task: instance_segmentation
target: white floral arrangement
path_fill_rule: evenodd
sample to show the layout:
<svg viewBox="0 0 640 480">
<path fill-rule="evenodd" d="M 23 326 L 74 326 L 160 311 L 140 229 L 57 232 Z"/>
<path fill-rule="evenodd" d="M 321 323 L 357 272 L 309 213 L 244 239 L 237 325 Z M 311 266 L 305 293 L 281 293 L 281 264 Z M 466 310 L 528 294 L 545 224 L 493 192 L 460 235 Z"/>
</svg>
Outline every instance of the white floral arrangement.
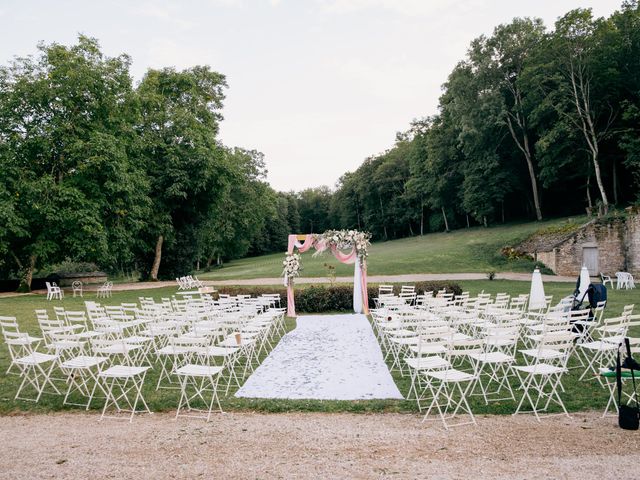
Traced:
<svg viewBox="0 0 640 480">
<path fill-rule="evenodd" d="M 283 270 L 282 274 L 285 278 L 286 282 L 287 281 L 292 278 L 300 276 L 300 273 L 302 269 L 300 258 L 301 258 L 299 254 L 287 254 L 283 262 Z"/>
<path fill-rule="evenodd" d="M 327 247 L 335 246 L 337 248 L 341 250 L 347 250 L 354 247 L 361 264 L 364 265 L 369 253 L 371 233 L 354 230 L 329 230 L 317 237 L 316 241 L 320 241 L 325 243 Z"/>
</svg>

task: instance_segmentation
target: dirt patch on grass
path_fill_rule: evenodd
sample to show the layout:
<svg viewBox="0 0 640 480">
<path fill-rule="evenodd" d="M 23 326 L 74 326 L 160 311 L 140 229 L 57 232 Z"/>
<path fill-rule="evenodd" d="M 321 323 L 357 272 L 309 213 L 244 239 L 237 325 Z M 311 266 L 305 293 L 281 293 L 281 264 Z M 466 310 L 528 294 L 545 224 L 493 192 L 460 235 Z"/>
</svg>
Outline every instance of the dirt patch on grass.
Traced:
<svg viewBox="0 0 640 480">
<path fill-rule="evenodd" d="M 446 432 L 435 422 L 420 423 L 420 416 L 395 414 L 269 414 L 235 413 L 218 415 L 208 424 L 201 420 L 181 418 L 175 421 L 172 415 L 165 413 L 136 417 L 132 424 L 112 420 L 99 423 L 97 414 L 66 414 L 0 417 L 4 448 L 0 452 L 0 477 L 7 478 L 354 478 L 578 478 L 633 478 L 638 472 L 637 453 L 640 449 L 640 434 L 617 429 L 615 418 L 602 419 L 598 413 L 575 414 L 571 419 L 556 417 L 545 419 L 540 425 L 530 416 L 491 416 L 478 418 L 478 427 L 466 426 Z"/>
</svg>

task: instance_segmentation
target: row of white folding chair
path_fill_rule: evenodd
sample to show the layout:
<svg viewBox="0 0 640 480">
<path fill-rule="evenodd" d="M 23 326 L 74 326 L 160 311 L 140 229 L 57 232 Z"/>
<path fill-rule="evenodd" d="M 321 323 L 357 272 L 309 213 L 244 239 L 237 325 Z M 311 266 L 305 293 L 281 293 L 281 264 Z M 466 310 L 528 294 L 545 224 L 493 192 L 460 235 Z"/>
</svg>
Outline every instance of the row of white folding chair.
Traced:
<svg viewBox="0 0 640 480">
<path fill-rule="evenodd" d="M 204 283 L 194 276 L 188 275 L 189 276 L 177 277 L 176 280 L 179 290 L 188 290 L 194 288 L 202 288 L 204 285 Z"/>
<path fill-rule="evenodd" d="M 567 365 L 575 344 L 575 334 L 569 331 L 551 333 L 543 335 L 534 349 L 521 351 L 527 364 L 523 365 L 514 365 L 513 370 L 518 377 L 522 396 L 514 414 L 523 413 L 533 413 L 539 422 L 542 413 L 552 415 L 548 411 L 550 406 L 554 404 L 561 409 L 560 414 L 569 415 L 559 393 L 564 390 L 561 382 L 564 375 L 568 370 Z"/>
<path fill-rule="evenodd" d="M 400 292 L 398 296 L 409 295 L 413 295 L 417 293 L 414 285 L 401 285 Z M 394 295 L 394 287 L 391 285 L 380 285 L 378 291 L 378 295 Z"/>
<path fill-rule="evenodd" d="M 515 399 L 514 392 L 509 380 L 516 374 L 519 378 L 522 397 L 514 413 L 522 413 L 524 408 L 529 407 L 539 421 L 540 412 L 545 412 L 551 403 L 557 404 L 565 415 L 567 414 L 559 392 L 562 388 L 560 381 L 562 376 L 567 370 L 567 362 L 572 350 L 574 337 L 570 332 L 565 331 L 562 335 L 558 334 L 543 337 L 534 351 L 522 353 L 531 358 L 523 365 L 515 365 L 515 355 L 496 350 L 489 337 L 479 345 L 478 340 L 462 340 L 458 342 L 466 345 L 461 355 L 470 361 L 471 368 L 464 369 L 454 368 L 451 353 L 457 350 L 451 346 L 456 342 L 448 340 L 448 348 L 443 352 L 447 340 L 440 345 L 440 351 L 435 355 L 405 359 L 412 366 L 412 385 L 420 410 L 425 399 L 429 405 L 425 417 L 436 407 L 446 428 L 450 426 L 447 421 L 461 409 L 470 415 L 471 422 L 475 423 L 466 397 L 474 391 L 474 385 L 479 386 L 480 392 L 487 404 L 490 400 Z M 499 398 L 489 398 L 494 394 L 499 394 L 504 390 L 509 397 Z M 498 390 L 490 391 L 491 385 L 495 385 Z M 453 392 L 458 393 L 458 398 L 454 399 Z M 446 402 L 440 403 L 443 395 Z M 449 384 L 453 384 L 453 389 L 449 390 Z"/>
<path fill-rule="evenodd" d="M 87 374 L 91 379 L 96 380 L 95 374 L 87 369 L 105 362 L 107 358 L 95 357 L 90 353 L 85 351 L 86 340 L 78 340 L 76 329 L 72 329 L 56 320 L 45 320 L 40 312 L 41 327 L 44 326 L 42 339 L 19 333 L 15 317 L 10 318 L 11 328 L 17 335 L 10 335 L 7 341 L 13 364 L 20 366 L 23 380 L 16 394 L 16 399 L 39 401 L 45 387 L 50 386 L 54 394 L 62 394 L 53 381 L 58 380 L 52 376 L 58 367 L 66 377 L 60 380 L 66 382 L 68 386 L 64 399 L 64 404 L 69 404 L 69 395 L 74 391 L 80 391 L 89 397 L 89 401 L 82 405 L 88 407 L 90 398 L 95 390 L 95 383 L 92 390 L 87 379 Z M 35 398 L 20 397 L 24 387 L 29 385 L 33 386 L 36 391 Z M 43 339 L 50 353 L 43 353 L 38 351 L 38 347 Z M 9 333 L 5 329 L 10 325 L 4 322 L 2 332 Z M 86 374 L 82 374 L 81 370 L 87 370 Z"/>
<path fill-rule="evenodd" d="M 394 325 L 384 325 L 383 328 L 385 343 L 387 350 L 387 359 L 390 355 L 393 360 L 391 368 L 393 370 L 397 369 L 404 376 L 404 363 L 402 359 L 409 351 L 420 350 L 425 335 L 429 335 L 434 331 L 443 336 L 453 335 L 456 331 L 449 327 L 446 321 L 437 319 L 422 317 L 419 322 L 408 324 L 401 319 Z"/>
<path fill-rule="evenodd" d="M 538 339 L 537 345 L 533 352 L 527 352 L 523 355 L 528 358 L 528 362 L 521 366 L 521 370 L 522 376 L 521 380 L 527 391 L 527 396 L 523 396 L 523 400 L 518 407 L 518 413 L 523 408 L 524 402 L 530 400 L 537 387 L 542 387 L 542 396 L 544 400 L 543 405 L 538 400 L 529 403 L 536 415 L 542 410 L 547 409 L 550 403 L 557 403 L 561 402 L 557 395 L 557 389 L 560 384 L 558 379 L 565 370 L 566 361 L 562 367 L 552 368 L 539 366 L 532 370 L 529 367 L 540 364 L 546 357 L 536 356 L 536 353 L 545 345 L 544 336 L 543 339 Z M 480 363 L 480 358 L 484 359 L 486 363 L 493 364 L 512 363 L 515 356 L 501 350 L 501 348 L 508 344 L 512 353 L 517 344 L 518 332 L 518 324 L 514 324 L 509 331 L 505 331 L 503 326 L 499 331 L 494 330 L 486 332 L 487 334 L 484 340 L 486 352 L 483 355 L 489 354 L 489 357 L 483 357 L 477 352 L 469 354 L 466 356 L 477 355 L 476 361 Z M 441 368 L 447 365 L 442 358 L 437 358 L 437 356 L 432 355 L 428 357 L 406 357 L 408 361 L 421 368 Z M 569 330 L 568 322 L 565 320 L 562 330 L 558 332 L 564 334 L 565 346 L 572 347 L 575 335 L 571 334 Z M 379 312 L 374 312 L 374 324 L 385 326 L 382 314 L 381 316 Z M 506 386 L 506 380 L 503 375 L 499 380 L 498 387 Z M 565 348 L 566 358 L 570 355 L 572 348 Z M 467 380 L 470 378 L 465 375 L 456 374 L 458 379 L 463 378 Z M 495 381 L 498 378 L 493 369 L 489 369 Z M 443 347 L 436 344 L 431 346 L 441 350 Z M 411 377 L 415 379 L 415 367 Z M 509 388 L 510 397 L 514 396 L 510 388 Z M 556 336 L 553 340 L 557 342 L 560 339 Z M 502 340 L 498 342 L 494 341 L 499 338 Z M 545 378 L 539 381 L 538 377 Z M 508 334 L 506 339 L 503 335 Z M 560 405 L 563 410 L 564 411 L 563 405 Z M 473 342 L 478 340 L 469 340 Z M 529 391 L 532 388 L 534 392 Z M 417 349 L 414 345 L 412 348 Z M 525 354 L 528 353 L 530 358 Z M 438 376 L 443 377 L 439 373 Z M 486 394 L 485 390 L 482 394 Z"/>
<path fill-rule="evenodd" d="M 106 281 L 97 289 L 96 296 L 98 298 L 112 298 L 113 282 L 110 281 Z"/>
<path fill-rule="evenodd" d="M 261 351 L 267 344 L 271 347 L 269 337 L 278 326 L 279 319 L 285 315 L 281 312 L 257 315 L 249 321 L 238 318 L 235 325 L 228 323 L 229 318 L 224 322 L 197 322 L 192 324 L 188 332 L 174 336 L 169 337 L 166 345 L 156 351 L 161 367 L 161 371 L 156 389 L 160 388 L 164 379 L 171 380 L 171 374 L 181 362 L 193 363 L 194 355 L 208 360 L 214 357 L 221 357 L 223 367 L 231 369 L 227 385 L 227 392 L 233 378 L 239 386 L 239 379 L 234 368 L 237 360 L 244 358 L 245 364 L 242 375 L 242 380 L 254 367 L 254 363 Z"/>
<path fill-rule="evenodd" d="M 92 348 L 103 355 L 120 355 L 121 359 L 119 367 L 137 370 L 147 369 L 144 365 L 149 363 L 144 346 L 136 343 L 131 345 L 128 338 L 124 338 L 121 342 L 115 341 L 106 341 L 103 343 L 93 342 Z M 160 331 L 160 335 L 154 335 L 152 340 L 157 340 L 161 336 L 165 337 L 167 342 L 171 342 L 171 347 L 175 347 L 181 341 L 183 350 L 180 352 L 183 358 L 187 359 L 186 354 L 191 353 L 189 349 L 185 349 L 185 345 L 197 343 L 200 348 L 197 353 L 199 358 L 203 358 L 219 356 L 220 351 L 220 347 L 216 347 L 216 351 L 210 344 L 210 340 L 206 338 L 205 339 L 185 336 L 177 337 L 170 336 L 171 334 L 178 335 L 182 335 L 185 325 L 174 321 L 164 319 L 164 329 Z M 199 367 L 188 367 L 192 369 L 184 370 L 185 366 L 184 362 L 173 362 L 173 366 L 171 374 L 176 374 L 178 370 L 183 369 L 178 375 L 180 379 L 194 368 L 200 373 L 204 367 L 204 362 L 198 362 Z M 223 369 L 227 367 L 227 361 L 220 366 L 215 368 L 216 375 L 221 373 Z M 112 376 L 113 383 L 109 384 L 109 388 L 121 388 L 116 382 L 117 378 Z M 144 382 L 144 378 L 137 377 L 137 389 Z M 234 374 L 232 372 L 229 376 L 228 389 Z M 213 368 L 205 367 L 208 373 L 213 372 Z M 142 338 L 145 338 L 148 331 L 144 330 Z M 166 369 L 166 364 L 161 364 L 162 369 Z M 159 383 L 163 378 L 161 373 Z M 125 377 L 123 381 L 132 377 Z M 232 356 L 227 356 L 228 361 Z M 149 325 L 153 329 L 154 325 Z M 206 350 L 202 349 L 206 346 Z M 192 355 L 189 359 L 193 359 Z M 207 374 L 205 378 L 209 378 Z"/>
<path fill-rule="evenodd" d="M 487 319 L 480 319 L 476 316 L 471 315 L 476 323 L 477 328 L 475 332 L 475 336 L 491 343 L 494 348 L 510 348 L 512 354 L 518 339 L 518 334 L 519 326 L 516 321 L 517 317 L 513 318 L 510 324 L 504 321 L 497 323 L 494 321 L 489 322 Z M 384 321 L 381 328 L 388 328 L 392 331 L 397 328 L 400 328 L 400 338 L 396 340 L 392 343 L 401 345 L 406 344 L 416 343 L 410 332 L 406 332 L 406 320 L 403 321 L 399 319 L 394 326 L 393 322 L 387 327 Z M 452 319 L 450 326 L 445 323 L 448 333 L 453 328 L 459 327 L 458 317 Z M 463 332 L 456 331 L 456 339 L 468 339 L 471 337 Z M 389 351 L 396 356 L 398 355 L 397 348 Z M 386 340 L 382 338 L 382 344 Z M 394 360 L 394 366 L 398 361 Z M 400 318 L 408 318 L 405 316 Z"/>
<path fill-rule="evenodd" d="M 259 340 L 254 336 L 249 336 L 255 332 L 246 329 L 242 332 L 236 332 L 233 338 L 229 337 L 216 346 L 201 347 L 195 351 L 189 362 L 174 369 L 174 374 L 180 379 L 181 394 L 176 415 L 196 416 L 209 420 L 215 403 L 220 411 L 222 411 L 218 397 L 218 384 L 220 379 L 224 379 L 224 372 L 227 372 L 227 379 L 226 394 L 234 380 L 239 387 L 241 380 L 237 374 L 235 366 L 237 358 L 244 354 L 247 358 L 242 376 L 246 375 L 247 366 L 251 364 L 252 352 Z M 284 317 L 284 310 L 276 312 L 271 312 L 269 321 L 262 315 L 249 325 L 255 325 L 261 322 L 267 322 L 269 327 L 277 322 L 277 317 Z M 208 392 L 211 396 L 208 408 L 198 410 L 190 404 L 195 397 L 205 401 L 204 395 Z M 211 358 L 223 357 L 222 363 L 218 365 L 212 365 Z M 185 414 L 181 413 L 185 408 L 189 411 Z M 193 358 L 198 359 L 194 363 Z M 190 387 L 191 391 L 186 393 Z"/>
<path fill-rule="evenodd" d="M 209 420 L 211 415 L 214 404 L 222 411 L 218 397 L 218 385 L 220 380 L 227 381 L 225 393 L 228 393 L 233 381 L 238 387 L 250 368 L 259 344 L 264 340 L 261 335 L 266 339 L 272 327 L 278 328 L 276 324 L 284 319 L 284 310 L 279 310 L 261 314 L 248 321 L 244 317 L 239 323 L 244 326 L 242 330 L 232 333 L 216 345 L 212 345 L 207 341 L 195 336 L 194 330 L 172 341 L 170 347 L 175 348 L 176 344 L 183 348 L 190 343 L 191 347 L 183 350 L 184 354 L 173 365 L 172 374 L 177 376 L 180 384 L 181 394 L 177 410 L 176 417 L 181 415 L 194 416 L 194 412 L 199 413 L 199 417 Z M 204 396 L 207 392 L 211 396 L 207 410 L 196 410 L 190 402 L 195 398 L 199 398 L 204 401 Z M 238 361 L 241 357 L 245 357 L 244 369 L 240 375 L 236 368 Z M 266 328 L 259 329 L 251 328 L 260 325 Z M 196 323 L 191 328 L 197 328 L 200 324 Z M 182 413 L 185 407 L 189 413 Z"/>
<path fill-rule="evenodd" d="M 147 367 L 134 367 L 130 365 L 139 363 L 143 357 L 139 352 L 144 349 L 144 345 L 139 345 L 137 340 L 134 345 L 130 344 L 131 337 L 120 338 L 116 340 L 110 339 L 98 339 L 91 336 L 87 336 L 81 339 L 77 336 L 78 330 L 65 324 L 62 320 L 48 320 L 48 318 L 39 318 L 44 322 L 55 322 L 50 325 L 54 341 L 74 341 L 78 349 L 72 356 L 67 349 L 67 358 L 62 358 L 58 352 L 51 354 L 37 354 L 35 358 L 48 362 L 57 360 L 50 365 L 51 370 L 47 372 L 41 371 L 39 375 L 44 379 L 43 385 L 50 381 L 45 373 L 50 374 L 56 363 L 67 373 L 82 368 L 95 367 L 105 361 L 107 357 L 97 357 L 96 354 L 115 356 L 120 356 L 125 367 L 138 369 Z M 87 380 L 77 373 L 67 375 L 67 380 L 71 379 L 77 390 L 88 395 Z M 19 345 L 12 345 L 16 347 L 23 346 L 31 348 L 31 344 L 36 342 L 36 348 L 41 339 L 18 334 Z M 18 333 L 17 324 L 14 317 L 12 321 L 3 325 L 3 331 L 7 329 L 10 325 L 14 325 L 14 330 Z M 69 317 L 73 315 L 82 315 L 83 312 L 67 312 L 64 317 Z M 25 379 L 32 383 L 36 377 L 32 375 L 26 375 Z M 32 358 L 34 352 L 26 353 L 19 358 L 28 356 Z M 38 367 L 37 363 L 29 367 L 31 372 Z M 71 390 L 67 390 L 65 397 L 66 403 Z M 16 396 L 20 397 L 22 389 L 22 384 Z M 36 400 L 41 396 L 41 390 L 37 393 Z M 96 369 L 96 374 L 101 374 L 100 369 Z M 15 362 L 9 368 L 15 367 Z M 83 319 L 84 324 L 87 319 Z M 12 353 L 16 350 L 12 348 Z M 57 389 L 55 393 L 60 393 Z M 61 314 L 60 310 L 57 314 Z"/>
<path fill-rule="evenodd" d="M 405 357 L 405 361 L 410 368 L 411 374 L 411 384 L 409 398 L 413 395 L 421 412 L 424 403 L 428 404 L 423 421 L 427 420 L 432 411 L 436 408 L 446 430 L 453 425 L 449 421 L 459 413 L 468 413 L 470 421 L 457 422 L 456 426 L 476 422 L 467 399 L 478 379 L 478 362 L 474 363 L 471 359 L 475 356 L 485 355 L 488 348 L 486 341 L 466 338 L 455 333 L 449 334 L 444 329 L 440 332 L 434 331 L 427 344 L 414 350 L 424 355 Z"/>
<path fill-rule="evenodd" d="M 388 306 L 384 308 L 374 309 L 371 311 L 374 322 L 374 327 L 378 340 L 386 350 L 388 343 L 388 337 L 390 331 L 399 334 L 401 330 L 407 330 L 407 328 L 415 328 L 416 325 L 435 317 L 427 312 L 417 310 L 405 304 L 391 308 Z M 413 329 L 408 332 L 413 335 Z"/>
</svg>

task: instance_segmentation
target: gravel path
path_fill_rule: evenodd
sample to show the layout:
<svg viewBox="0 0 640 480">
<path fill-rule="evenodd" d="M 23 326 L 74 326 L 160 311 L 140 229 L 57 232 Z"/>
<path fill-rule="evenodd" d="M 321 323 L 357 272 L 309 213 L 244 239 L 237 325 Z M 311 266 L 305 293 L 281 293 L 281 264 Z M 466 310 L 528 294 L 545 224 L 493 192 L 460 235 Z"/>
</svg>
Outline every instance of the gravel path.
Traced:
<svg viewBox="0 0 640 480">
<path fill-rule="evenodd" d="M 419 281 L 439 281 L 486 280 L 488 276 L 484 273 L 444 273 L 440 274 L 417 274 L 395 275 L 376 275 L 368 276 L 368 283 L 411 283 Z M 258 279 L 212 280 L 206 280 L 206 284 L 215 286 L 228 285 L 282 285 L 282 278 L 256 278 Z M 531 282 L 531 273 L 502 272 L 496 274 L 495 279 L 524 281 Z M 330 283 L 329 279 L 325 277 L 306 277 L 302 276 L 295 279 L 295 284 L 311 284 Z M 549 275 L 542 275 L 544 282 L 564 282 L 575 283 L 576 278 L 572 277 Z M 353 283 L 353 276 L 348 277 L 336 277 L 336 283 Z"/>
<path fill-rule="evenodd" d="M 411 283 L 421 281 L 439 281 L 484 280 L 488 277 L 483 273 L 445 273 L 441 274 L 375 275 L 368 277 L 368 283 Z M 206 286 L 262 286 L 282 285 L 282 277 L 267 278 L 220 280 L 202 280 Z M 176 286 L 176 281 L 160 281 L 158 282 L 142 282 L 114 284 L 113 291 L 139 290 Z M 531 274 L 526 273 L 505 272 L 496 274 L 495 279 L 525 281 L 531 281 Z M 296 284 L 326 284 L 331 282 L 325 277 L 300 277 L 296 279 Z M 544 282 L 552 282 L 575 283 L 576 278 L 572 277 L 549 275 L 542 275 Z M 12 292 L 0 292 L 0 298 L 39 294 L 47 294 L 46 290 L 35 290 L 28 294 Z M 348 277 L 338 277 L 334 280 L 338 283 L 353 283 L 353 276 Z M 89 285 L 84 288 L 85 292 L 95 292 L 99 285 Z M 64 289 L 70 291 L 69 286 Z"/>
<path fill-rule="evenodd" d="M 547 418 L 540 425 L 528 416 L 479 417 L 477 427 L 463 427 L 447 432 L 430 423 L 421 424 L 417 415 L 385 414 L 272 414 L 238 413 L 218 415 L 208 424 L 199 420 L 183 419 L 175 421 L 169 412 L 137 417 L 132 424 L 112 420 L 98 423 L 96 414 L 61 414 L 0 417 L 3 444 L 0 450 L 0 478 L 14 479 L 51 478 L 248 478 L 356 478 L 361 479 L 404 478 L 545 478 L 614 479 L 639 477 L 640 433 L 619 430 L 613 418 L 601 419 L 598 413 L 577 414 L 571 419 L 559 417 Z"/>
</svg>

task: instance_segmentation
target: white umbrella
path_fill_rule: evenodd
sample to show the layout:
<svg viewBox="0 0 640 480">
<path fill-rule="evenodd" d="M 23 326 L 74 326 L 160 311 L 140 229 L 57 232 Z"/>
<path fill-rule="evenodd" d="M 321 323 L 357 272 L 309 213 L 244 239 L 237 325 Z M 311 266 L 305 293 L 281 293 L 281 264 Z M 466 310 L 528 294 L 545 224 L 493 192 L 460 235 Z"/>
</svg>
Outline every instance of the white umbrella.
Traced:
<svg viewBox="0 0 640 480">
<path fill-rule="evenodd" d="M 577 297 L 580 302 L 584 297 L 587 292 L 589 284 L 591 283 L 590 276 L 587 267 L 583 265 L 580 274 L 578 284 L 578 295 Z"/>
<path fill-rule="evenodd" d="M 529 309 L 534 310 L 542 309 L 546 307 L 545 293 L 541 274 L 539 269 L 537 267 L 533 272 L 529 300 Z"/>
</svg>

